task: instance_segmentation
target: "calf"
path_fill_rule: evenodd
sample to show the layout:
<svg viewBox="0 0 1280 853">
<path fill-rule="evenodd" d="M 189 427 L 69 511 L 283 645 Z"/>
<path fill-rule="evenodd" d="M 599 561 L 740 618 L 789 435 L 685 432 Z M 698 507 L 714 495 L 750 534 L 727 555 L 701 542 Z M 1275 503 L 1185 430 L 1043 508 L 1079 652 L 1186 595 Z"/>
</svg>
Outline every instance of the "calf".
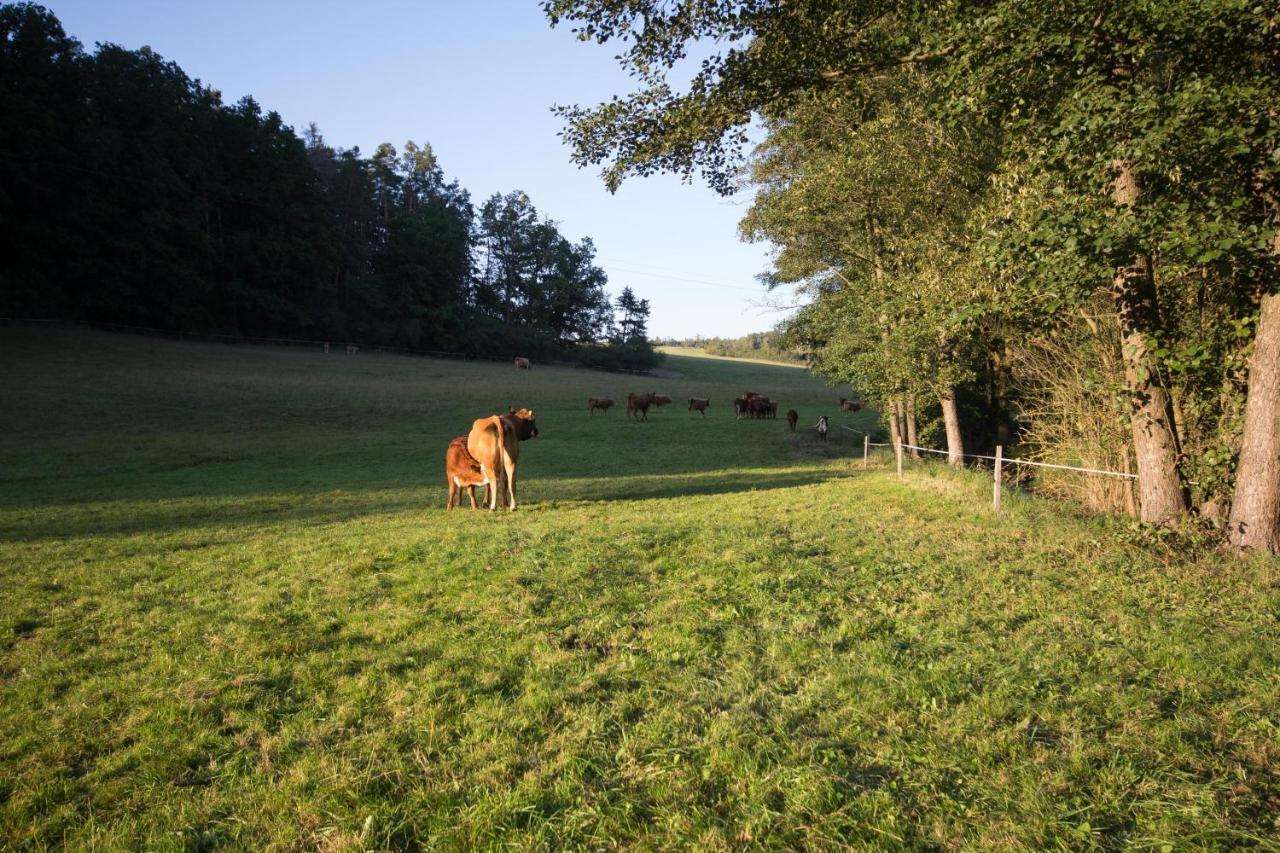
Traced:
<svg viewBox="0 0 1280 853">
<path fill-rule="evenodd" d="M 613 399 L 607 398 L 596 398 L 592 397 L 588 399 L 588 410 L 589 416 L 592 416 L 595 409 L 599 409 L 606 414 L 609 408 L 616 404 Z"/>
<path fill-rule="evenodd" d="M 698 411 L 705 419 L 705 412 L 709 405 L 709 399 L 695 398 L 690 398 L 688 412 Z"/>
<path fill-rule="evenodd" d="M 657 394 L 652 391 L 648 393 L 652 400 L 652 405 L 659 407 L 671 404 L 673 403 L 673 399 L 667 395 Z"/>
<path fill-rule="evenodd" d="M 791 409 L 787 412 L 786 416 L 789 432 L 794 433 L 796 432 L 796 427 L 798 420 L 798 414 L 796 410 Z"/>
<path fill-rule="evenodd" d="M 484 497 L 487 502 L 491 481 L 480 464 L 467 450 L 467 436 L 459 436 L 452 440 L 447 450 L 445 461 L 448 489 L 447 510 L 451 511 L 456 503 L 460 504 L 462 489 L 467 489 L 473 511 L 477 509 L 475 486 L 483 486 L 486 493 Z"/>
<path fill-rule="evenodd" d="M 822 415 L 815 426 L 821 441 L 826 441 L 829 428 L 828 416 Z"/>
<path fill-rule="evenodd" d="M 851 400 L 841 397 L 839 400 L 839 407 L 842 412 L 846 412 L 855 413 L 859 411 L 863 408 L 863 404 L 859 401 Z"/>
</svg>

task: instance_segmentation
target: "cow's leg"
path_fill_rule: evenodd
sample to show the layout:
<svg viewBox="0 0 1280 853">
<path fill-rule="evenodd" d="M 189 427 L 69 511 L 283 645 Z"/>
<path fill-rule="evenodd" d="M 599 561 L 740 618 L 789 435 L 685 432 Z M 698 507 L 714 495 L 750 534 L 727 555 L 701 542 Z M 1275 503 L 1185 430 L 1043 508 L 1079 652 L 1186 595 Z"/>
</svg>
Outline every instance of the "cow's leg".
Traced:
<svg viewBox="0 0 1280 853">
<path fill-rule="evenodd" d="M 476 511 L 478 507 L 475 495 L 475 484 L 468 485 L 468 492 L 472 509 Z M 459 502 L 460 504 L 460 497 Z"/>
<path fill-rule="evenodd" d="M 451 476 L 447 478 L 448 490 L 447 511 L 451 511 L 454 504 L 455 490 L 458 488 L 453 478 Z"/>
<path fill-rule="evenodd" d="M 506 491 L 509 502 L 509 510 L 513 512 L 516 508 L 515 480 L 516 466 L 514 461 L 504 460 L 505 473 L 507 490 Z"/>
</svg>

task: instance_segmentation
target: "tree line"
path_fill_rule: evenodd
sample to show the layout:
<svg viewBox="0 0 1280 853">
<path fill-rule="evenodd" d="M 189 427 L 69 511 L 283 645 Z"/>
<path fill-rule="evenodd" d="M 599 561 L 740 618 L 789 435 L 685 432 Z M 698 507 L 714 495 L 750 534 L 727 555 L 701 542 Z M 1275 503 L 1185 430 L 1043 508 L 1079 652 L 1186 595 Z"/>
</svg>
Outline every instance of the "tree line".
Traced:
<svg viewBox="0 0 1280 853">
<path fill-rule="evenodd" d="M 802 364 L 807 360 L 805 351 L 788 342 L 786 327 L 763 332 L 756 332 L 733 338 L 697 336 L 682 339 L 672 338 L 655 340 L 655 344 L 662 345 L 696 348 L 717 356 L 735 358 L 755 359 Z"/>
<path fill-rule="evenodd" d="M 88 53 L 43 6 L 21 3 L 0 6 L 0 315 L 111 322 L 175 330 L 363 342 L 411 348 L 565 356 L 604 366 L 646 367 L 658 359 L 646 339 L 649 304 L 627 290 L 611 301 L 590 238 L 572 242 L 519 191 L 492 196 L 476 209 L 465 189 L 445 175 L 429 144 L 379 145 L 372 155 L 330 146 L 313 123 L 301 136 L 249 96 L 227 105 L 219 93 L 150 50 L 103 44 Z"/>
<path fill-rule="evenodd" d="M 1280 7 L 1243 0 L 1146 1 L 900 0 L 854 4 L 807 0 L 693 3 L 544 0 L 551 25 L 569 24 L 583 41 L 620 42 L 619 60 L 637 79 L 637 89 L 598 106 L 559 107 L 578 164 L 603 164 L 606 185 L 661 170 L 704 177 L 720 192 L 755 191 L 741 234 L 777 246 L 769 282 L 798 284 L 809 298 L 789 326 L 790 341 L 811 347 L 816 368 L 833 380 L 850 381 L 880 405 L 895 434 L 934 429 L 957 463 L 966 451 L 1017 441 L 1046 458 L 1137 471 L 1136 513 L 1151 523 L 1181 527 L 1197 517 L 1239 549 L 1280 549 L 1280 97 Z M 695 44 L 709 51 L 685 85 L 670 79 Z M 747 150 L 752 121 L 763 122 L 765 140 Z"/>
</svg>

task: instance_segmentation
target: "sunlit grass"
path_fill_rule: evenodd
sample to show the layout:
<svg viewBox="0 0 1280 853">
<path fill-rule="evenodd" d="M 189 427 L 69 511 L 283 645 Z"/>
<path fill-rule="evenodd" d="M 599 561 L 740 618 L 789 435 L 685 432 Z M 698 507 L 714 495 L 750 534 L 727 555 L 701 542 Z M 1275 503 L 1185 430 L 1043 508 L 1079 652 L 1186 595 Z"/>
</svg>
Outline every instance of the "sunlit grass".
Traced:
<svg viewBox="0 0 1280 853">
<path fill-rule="evenodd" d="M 5 422 L 0 451 L 0 845 L 130 848 L 232 846 L 251 848 L 524 847 L 1182 847 L 1275 844 L 1280 793 L 1280 602 L 1274 563 L 1176 558 L 1124 544 L 1120 525 L 1073 516 L 1051 502 L 1009 495 L 1004 515 L 991 515 L 987 481 L 932 465 L 911 468 L 901 482 L 879 462 L 863 471 L 859 443 L 787 436 L 784 421 L 735 422 L 725 402 L 744 386 L 775 396 L 807 418 L 834 413 L 834 394 L 796 369 L 672 358 L 683 378 L 642 382 L 674 396 L 712 397 L 706 421 L 675 404 L 640 424 L 585 414 L 587 395 L 624 395 L 629 379 L 600 373 L 269 350 L 5 330 L 0 377 Z M 510 403 L 533 406 L 544 434 L 523 448 L 518 513 L 444 512 L 443 447 L 475 417 Z"/>
</svg>

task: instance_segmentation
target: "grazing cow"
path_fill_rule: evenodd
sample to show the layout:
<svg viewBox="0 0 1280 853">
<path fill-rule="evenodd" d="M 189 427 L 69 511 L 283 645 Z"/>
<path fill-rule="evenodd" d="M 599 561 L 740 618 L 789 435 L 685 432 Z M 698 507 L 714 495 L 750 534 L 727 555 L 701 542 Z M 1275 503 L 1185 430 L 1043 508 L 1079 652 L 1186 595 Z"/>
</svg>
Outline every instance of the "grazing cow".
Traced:
<svg viewBox="0 0 1280 853">
<path fill-rule="evenodd" d="M 462 489 L 467 489 L 473 511 L 477 509 L 475 486 L 483 486 L 485 490 L 484 499 L 488 502 L 491 481 L 481 465 L 467 450 L 467 436 L 459 436 L 452 440 L 446 452 L 446 477 L 448 484 L 447 510 L 451 511 L 456 503 L 460 504 Z"/>
<path fill-rule="evenodd" d="M 698 411 L 705 419 L 705 412 L 709 405 L 709 399 L 697 398 L 690 398 L 688 412 Z"/>
<path fill-rule="evenodd" d="M 326 355 L 330 352 L 330 342 L 326 341 L 323 346 L 323 350 Z"/>
<path fill-rule="evenodd" d="M 776 419 L 779 402 L 775 400 L 769 399 L 766 402 L 766 413 L 771 418 Z"/>
<path fill-rule="evenodd" d="M 514 360 L 514 365 L 516 369 L 525 370 L 531 370 L 531 364 L 528 358 L 520 357 L 516 357 Z"/>
<path fill-rule="evenodd" d="M 839 400 L 839 407 L 842 412 L 856 413 L 863 408 L 863 403 L 859 401 L 851 400 L 841 397 Z"/>
<path fill-rule="evenodd" d="M 626 411 L 628 416 L 637 419 L 647 420 L 647 412 L 649 408 L 653 403 L 653 394 L 651 392 L 638 394 L 632 393 L 628 394 L 626 400 Z M 642 418 L 636 418 L 636 412 L 643 416 Z"/>
<path fill-rule="evenodd" d="M 819 419 L 815 427 L 817 429 L 818 435 L 821 441 L 826 441 L 829 428 L 828 416 L 824 415 L 819 417 Z"/>
<path fill-rule="evenodd" d="M 667 395 L 657 394 L 651 391 L 649 394 L 652 400 L 653 405 L 659 407 L 665 406 L 673 403 L 673 399 Z"/>
<path fill-rule="evenodd" d="M 346 345 L 346 354 L 352 355 L 358 352 L 359 348 L 358 346 L 350 344 Z"/>
<path fill-rule="evenodd" d="M 519 450 L 519 442 L 537 437 L 538 433 L 533 412 L 525 408 L 517 410 L 511 408 L 507 414 L 476 419 L 467 438 L 467 449 L 475 457 L 482 467 L 482 472 L 491 480 L 490 511 L 496 510 L 501 495 L 511 511 L 516 509 L 515 479 Z"/>
<path fill-rule="evenodd" d="M 798 414 L 796 410 L 791 409 L 787 412 L 786 417 L 788 424 L 788 428 L 789 432 L 794 433 L 796 432 L 796 427 L 798 420 Z"/>
<path fill-rule="evenodd" d="M 610 398 L 598 398 L 590 397 L 588 400 L 588 410 L 589 416 L 593 415 L 594 409 L 599 409 L 606 414 L 608 410 L 615 404 L 614 400 Z"/>
</svg>

